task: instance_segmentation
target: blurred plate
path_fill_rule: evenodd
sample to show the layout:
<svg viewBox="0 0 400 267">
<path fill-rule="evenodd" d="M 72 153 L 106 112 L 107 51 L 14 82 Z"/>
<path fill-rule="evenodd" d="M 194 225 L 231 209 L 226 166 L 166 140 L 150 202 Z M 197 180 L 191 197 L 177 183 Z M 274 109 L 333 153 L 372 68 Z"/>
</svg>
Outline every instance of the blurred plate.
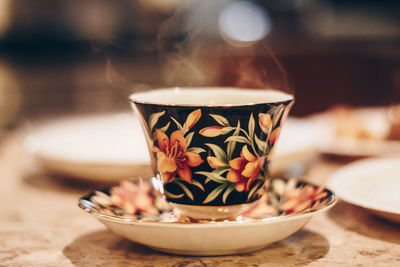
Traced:
<svg viewBox="0 0 400 267">
<path fill-rule="evenodd" d="M 393 221 L 400 222 L 400 155 L 388 158 L 375 158 L 359 160 L 343 167 L 334 173 L 330 178 L 327 185 L 339 198 L 347 202 L 364 208 L 377 215 Z"/>
<path fill-rule="evenodd" d="M 39 126 L 27 137 L 27 148 L 34 153 L 35 157 L 48 172 L 89 180 L 102 181 L 113 181 L 135 177 L 149 177 L 153 175 L 150 165 L 149 153 L 139 120 L 136 116 L 130 113 L 120 113 L 118 114 L 107 114 L 77 117 L 63 118 L 46 122 Z M 286 172 L 292 168 L 298 168 L 304 164 L 316 155 L 316 142 L 318 135 L 314 126 L 305 120 L 289 118 L 283 127 L 277 146 L 276 153 L 271 164 L 271 173 L 277 173 Z"/>
<path fill-rule="evenodd" d="M 135 177 L 145 177 L 153 175 L 150 165 L 149 153 L 139 120 L 131 113 L 120 113 L 116 114 L 107 114 L 79 117 L 65 118 L 49 121 L 37 127 L 33 133 L 27 137 L 27 147 L 46 170 L 52 173 L 98 181 L 112 181 Z"/>
<path fill-rule="evenodd" d="M 309 162 L 317 156 L 317 146 L 320 138 L 320 134 L 317 127 L 307 120 L 295 118 L 288 118 L 284 124 L 277 144 L 276 153 L 273 157 L 271 163 L 271 168 L 270 170 L 271 174 L 286 173 L 296 175 L 300 175 Z"/>
<path fill-rule="evenodd" d="M 336 117 L 333 112 L 328 111 L 323 113 L 312 116 L 308 119 L 316 126 L 321 136 L 318 148 L 321 153 L 337 156 L 348 157 L 355 157 L 353 158 L 376 156 L 395 153 L 400 153 L 400 141 L 390 140 L 385 139 L 385 137 L 389 131 L 390 125 L 387 116 L 387 109 L 380 107 L 376 107 L 372 108 L 361 108 L 352 110 L 351 114 L 357 121 L 357 123 L 361 123 L 365 129 L 375 138 L 373 139 L 367 139 L 349 138 L 341 137 L 336 134 L 336 126 L 338 122 Z"/>
</svg>

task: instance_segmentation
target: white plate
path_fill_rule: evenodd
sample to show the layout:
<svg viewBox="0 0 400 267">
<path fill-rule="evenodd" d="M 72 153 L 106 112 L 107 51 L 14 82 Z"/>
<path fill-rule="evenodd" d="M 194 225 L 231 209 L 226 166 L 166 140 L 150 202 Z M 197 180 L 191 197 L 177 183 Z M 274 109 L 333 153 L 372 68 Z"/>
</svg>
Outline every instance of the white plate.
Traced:
<svg viewBox="0 0 400 267">
<path fill-rule="evenodd" d="M 35 156 L 44 168 L 53 173 L 90 180 L 103 181 L 114 181 L 134 177 L 148 177 L 153 175 L 150 165 L 149 153 L 139 120 L 133 113 L 119 113 L 117 114 L 106 114 L 78 117 L 63 118 L 46 122 L 37 127 L 27 138 L 27 147 Z M 284 125 L 277 146 L 276 153 L 272 160 L 271 169 L 272 174 L 288 171 L 291 167 L 303 165 L 317 154 L 316 146 L 318 138 L 318 134 L 315 127 L 305 120 L 289 118 Z"/>
<path fill-rule="evenodd" d="M 78 204 L 84 210 L 99 220 L 115 233 L 133 241 L 150 247 L 156 250 L 175 254 L 192 255 L 221 255 L 242 253 L 260 249 L 272 243 L 283 239 L 293 234 L 299 230 L 310 220 L 312 216 L 333 206 L 336 200 L 334 194 L 328 190 L 303 182 L 294 179 L 286 180 L 275 178 L 268 190 L 268 196 L 262 198 L 246 213 L 230 221 L 222 221 L 212 222 L 208 221 L 194 222 L 188 218 L 180 215 L 169 205 L 165 201 L 156 189 L 157 185 L 156 179 L 139 182 L 133 182 L 125 181 L 118 186 L 95 191 L 80 199 Z"/>
<path fill-rule="evenodd" d="M 400 141 L 385 140 L 384 138 L 388 133 L 390 126 L 387 116 L 387 109 L 380 107 L 375 107 L 371 108 L 363 108 L 355 109 L 352 113 L 376 139 L 371 140 L 367 139 L 343 138 L 336 135 L 336 118 L 330 111 L 311 116 L 308 120 L 313 123 L 320 135 L 320 142 L 318 146 L 319 151 L 325 154 L 347 157 L 365 157 L 376 156 L 395 153 L 400 153 Z"/>
<path fill-rule="evenodd" d="M 81 178 L 88 180 L 107 181 L 120 180 L 126 178 L 152 176 L 148 150 L 139 120 L 131 113 L 120 113 L 116 114 L 107 114 L 79 117 L 63 118 L 46 122 L 37 127 L 27 138 L 26 142 L 28 150 L 32 152 L 44 168 L 51 172 L 64 175 Z"/>
<path fill-rule="evenodd" d="M 400 155 L 392 157 L 364 159 L 354 162 L 341 168 L 332 175 L 329 180 L 327 186 L 336 193 L 337 197 L 352 204 L 365 208 L 378 215 L 393 220 L 400 222 Z"/>
<path fill-rule="evenodd" d="M 277 173 L 287 173 L 296 172 L 297 168 L 302 168 L 318 154 L 317 147 L 319 143 L 320 135 L 316 126 L 312 123 L 305 119 L 294 118 L 290 117 L 284 124 L 277 144 L 276 153 L 273 157 L 271 162 L 270 173 L 273 175 Z"/>
</svg>

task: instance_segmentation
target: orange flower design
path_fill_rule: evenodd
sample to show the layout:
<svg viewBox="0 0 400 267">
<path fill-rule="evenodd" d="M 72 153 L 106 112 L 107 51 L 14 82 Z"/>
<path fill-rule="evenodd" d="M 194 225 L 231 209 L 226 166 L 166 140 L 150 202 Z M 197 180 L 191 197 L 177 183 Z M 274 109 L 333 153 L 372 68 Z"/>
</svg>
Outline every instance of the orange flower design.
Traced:
<svg viewBox="0 0 400 267">
<path fill-rule="evenodd" d="M 326 197 L 328 194 L 323 187 L 317 187 L 310 185 L 306 185 L 305 187 L 295 188 L 290 188 L 289 185 L 283 196 L 286 201 L 281 205 L 280 210 L 288 214 L 293 214 L 298 213 L 304 211 L 308 209 L 314 210 L 319 208 L 325 203 L 321 200 Z M 288 184 L 295 184 L 295 180 L 289 180 Z"/>
<path fill-rule="evenodd" d="M 157 155 L 157 165 L 158 169 L 162 174 L 165 183 L 171 182 L 177 175 L 183 180 L 189 183 L 193 182 L 192 181 L 192 173 L 189 167 L 196 167 L 203 163 L 203 161 L 200 156 L 200 155 L 194 152 L 186 151 L 187 147 L 185 139 L 181 130 L 176 130 L 171 134 L 170 138 L 164 133 L 156 128 L 156 135 L 158 146 L 154 146 L 153 150 Z"/>
<path fill-rule="evenodd" d="M 208 158 L 207 156 L 207 161 L 210 167 L 214 169 L 217 169 L 218 168 L 227 166 L 228 165 L 216 157 L 209 156 Z"/>
<path fill-rule="evenodd" d="M 274 129 L 270 135 L 269 140 L 270 144 L 273 145 L 274 145 L 276 141 L 278 136 L 279 136 L 280 132 L 280 127 L 278 127 Z"/>
<path fill-rule="evenodd" d="M 263 132 L 267 134 L 270 130 L 272 124 L 272 120 L 270 114 L 266 113 L 260 113 L 259 116 L 259 125 Z"/>
<path fill-rule="evenodd" d="M 201 116 L 201 111 L 202 110 L 198 109 L 189 114 L 185 124 L 187 124 L 188 129 L 191 129 L 199 120 Z"/>
<path fill-rule="evenodd" d="M 281 127 L 278 127 L 274 129 L 270 135 L 269 140 L 268 140 L 271 146 L 270 152 L 268 158 L 270 159 L 274 154 L 276 145 L 275 145 L 278 135 L 279 137 Z"/>
<path fill-rule="evenodd" d="M 151 195 L 151 188 L 149 184 L 142 181 L 137 184 L 127 181 L 122 181 L 119 186 L 112 187 L 111 194 L 111 205 L 116 206 L 121 208 L 128 214 L 136 214 L 139 212 L 143 212 L 154 215 L 158 214 L 158 210 L 154 206 L 154 199 Z"/>
<path fill-rule="evenodd" d="M 225 127 L 219 126 L 209 126 L 211 127 L 207 127 L 199 131 L 200 134 L 206 137 L 215 137 L 221 135 L 223 132 L 223 128 Z"/>
<path fill-rule="evenodd" d="M 248 149 L 247 145 L 242 148 L 240 157 L 233 159 L 229 161 L 229 165 L 231 168 L 227 175 L 227 180 L 236 184 L 235 188 L 239 192 L 245 191 L 249 191 L 251 184 L 253 183 L 261 169 L 261 168 L 264 163 L 264 157 L 257 157 L 252 154 Z"/>
</svg>

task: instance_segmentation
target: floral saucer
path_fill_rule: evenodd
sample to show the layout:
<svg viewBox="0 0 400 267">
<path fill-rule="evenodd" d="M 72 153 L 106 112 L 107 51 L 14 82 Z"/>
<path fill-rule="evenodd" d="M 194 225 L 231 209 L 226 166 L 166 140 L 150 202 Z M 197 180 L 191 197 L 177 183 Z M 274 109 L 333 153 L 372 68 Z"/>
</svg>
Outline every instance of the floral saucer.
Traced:
<svg viewBox="0 0 400 267">
<path fill-rule="evenodd" d="M 79 200 L 79 206 L 87 212 L 93 215 L 115 233 L 133 241 L 163 252 L 186 255 L 223 255 L 247 252 L 260 249 L 272 243 L 283 239 L 293 234 L 302 228 L 311 218 L 315 214 L 330 208 L 336 203 L 335 195 L 329 190 L 293 178 L 289 179 L 275 178 L 268 181 L 266 194 L 241 216 L 222 221 L 202 221 L 194 220 L 182 215 L 169 204 L 164 199 L 157 189 L 158 182 L 153 178 L 149 180 L 135 181 L 122 181 L 119 185 L 100 190 L 96 190 Z"/>
</svg>

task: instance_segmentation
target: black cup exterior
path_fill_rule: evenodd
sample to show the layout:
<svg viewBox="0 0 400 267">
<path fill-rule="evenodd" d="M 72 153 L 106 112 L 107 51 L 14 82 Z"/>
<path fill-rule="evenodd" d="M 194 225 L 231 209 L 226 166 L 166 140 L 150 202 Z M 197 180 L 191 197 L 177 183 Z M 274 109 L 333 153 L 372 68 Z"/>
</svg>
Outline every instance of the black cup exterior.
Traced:
<svg viewBox="0 0 400 267">
<path fill-rule="evenodd" d="M 143 126 L 146 133 L 156 175 L 162 178 L 164 186 L 164 193 L 168 201 L 187 205 L 216 206 L 225 206 L 250 203 L 256 200 L 262 195 L 264 182 L 267 178 L 268 167 L 272 153 L 282 125 L 293 103 L 293 99 L 279 102 L 236 106 L 179 106 L 133 102 L 141 117 Z"/>
</svg>

